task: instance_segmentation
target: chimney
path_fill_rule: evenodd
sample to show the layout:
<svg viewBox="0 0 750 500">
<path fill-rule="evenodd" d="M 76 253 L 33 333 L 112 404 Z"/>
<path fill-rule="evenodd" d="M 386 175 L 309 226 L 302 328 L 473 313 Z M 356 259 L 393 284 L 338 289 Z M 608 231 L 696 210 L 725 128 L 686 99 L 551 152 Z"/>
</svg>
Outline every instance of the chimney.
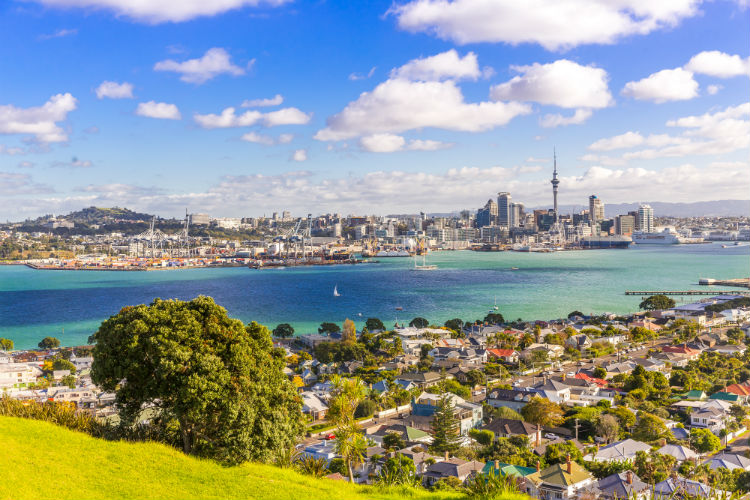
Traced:
<svg viewBox="0 0 750 500">
<path fill-rule="evenodd" d="M 540 460 L 537 460 L 536 463 L 536 471 L 539 472 L 540 472 Z"/>
<path fill-rule="evenodd" d="M 537 424 L 536 439 L 536 446 L 541 446 L 541 429 L 539 424 Z"/>
<path fill-rule="evenodd" d="M 446 461 L 448 461 L 450 457 L 450 455 L 449 451 L 445 451 L 444 457 Z"/>
<path fill-rule="evenodd" d="M 660 446 L 664 447 L 667 443 L 666 439 L 665 438 L 661 438 L 660 441 Z"/>
<path fill-rule="evenodd" d="M 631 470 L 628 470 L 626 474 L 626 479 L 628 484 L 631 485 L 632 485 L 633 479 L 633 475 Z"/>
<path fill-rule="evenodd" d="M 567 472 L 568 474 L 572 474 L 572 464 L 570 454 L 567 454 L 566 460 Z"/>
</svg>

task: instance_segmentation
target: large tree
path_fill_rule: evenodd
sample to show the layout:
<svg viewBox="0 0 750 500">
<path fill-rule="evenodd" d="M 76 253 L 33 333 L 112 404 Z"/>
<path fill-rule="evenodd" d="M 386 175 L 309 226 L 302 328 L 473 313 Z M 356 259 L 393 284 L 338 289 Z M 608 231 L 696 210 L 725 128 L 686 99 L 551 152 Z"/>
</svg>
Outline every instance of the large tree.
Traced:
<svg viewBox="0 0 750 500">
<path fill-rule="evenodd" d="M 640 303 L 639 308 L 643 310 L 660 310 L 667 309 L 675 307 L 675 301 L 667 296 L 660 294 L 656 294 L 658 295 L 653 295 L 647 298 Z"/>
<path fill-rule="evenodd" d="M 347 318 L 343 323 L 342 340 L 343 342 L 352 343 L 356 342 L 356 327 L 353 321 Z"/>
<path fill-rule="evenodd" d="M 284 338 L 288 338 L 293 336 L 295 332 L 294 328 L 290 324 L 286 323 L 281 323 L 277 327 L 273 329 L 273 335 L 277 337 Z"/>
<path fill-rule="evenodd" d="M 446 452 L 451 453 L 455 453 L 460 446 L 458 441 L 459 437 L 459 431 L 458 422 L 455 415 L 455 410 L 451 394 L 445 392 L 439 400 L 432 422 L 433 440 L 430 447 L 431 451 L 441 454 Z"/>
<path fill-rule="evenodd" d="M 329 322 L 323 322 L 318 329 L 318 334 L 325 334 L 329 335 L 332 333 L 337 333 L 341 331 L 340 327 L 337 324 Z"/>
<path fill-rule="evenodd" d="M 61 346 L 60 340 L 54 337 L 47 336 L 39 342 L 38 347 L 42 349 L 50 349 L 57 348 Z"/>
<path fill-rule="evenodd" d="M 93 337 L 96 344 L 93 353 L 92 380 L 105 391 L 115 391 L 122 424 L 131 425 L 139 421 L 143 408 L 156 408 L 162 421 L 171 422 L 179 429 L 184 452 L 209 457 L 230 464 L 251 461 L 272 461 L 281 450 L 289 450 L 302 430 L 301 402 L 294 388 L 282 371 L 285 363 L 282 351 L 273 348 L 270 332 L 267 328 L 254 322 L 246 326 L 240 321 L 228 317 L 225 309 L 215 304 L 211 297 L 198 297 L 188 302 L 156 299 L 151 304 L 124 308 L 116 315 L 103 322 Z"/>
<path fill-rule="evenodd" d="M 367 318 L 365 325 L 369 332 L 382 331 L 386 329 L 382 321 L 378 318 Z"/>
<path fill-rule="evenodd" d="M 409 324 L 410 327 L 421 328 L 426 328 L 429 324 L 428 320 L 422 317 L 417 317 L 413 319 L 412 319 L 410 323 Z"/>
<path fill-rule="evenodd" d="M 12 340 L 4 338 L 0 338 L 0 349 L 7 351 L 8 351 L 12 350 L 14 346 L 14 342 Z"/>
<path fill-rule="evenodd" d="M 547 399 L 535 396 L 521 409 L 521 413 L 525 420 L 533 424 L 544 426 L 557 426 L 563 422 L 563 412 L 558 404 Z"/>
<path fill-rule="evenodd" d="M 347 466 L 350 482 L 354 482 L 353 469 L 363 462 L 367 447 L 367 441 L 362 434 L 356 422 L 355 414 L 360 402 L 365 399 L 367 389 L 365 384 L 358 378 L 345 378 L 335 375 L 330 379 L 333 386 L 327 417 L 336 427 L 335 433 L 336 439 L 335 447 L 337 453 L 341 455 Z"/>
</svg>

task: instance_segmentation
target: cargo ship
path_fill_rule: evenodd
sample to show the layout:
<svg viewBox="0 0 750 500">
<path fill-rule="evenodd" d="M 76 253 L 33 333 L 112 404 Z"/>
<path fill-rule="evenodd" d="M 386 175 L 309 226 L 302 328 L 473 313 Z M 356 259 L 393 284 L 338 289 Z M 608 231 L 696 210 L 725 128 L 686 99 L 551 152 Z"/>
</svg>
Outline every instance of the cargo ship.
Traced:
<svg viewBox="0 0 750 500">
<path fill-rule="evenodd" d="M 589 237 L 584 237 L 581 241 L 581 246 L 586 249 L 605 249 L 609 248 L 620 249 L 627 249 L 633 242 L 632 238 L 625 236 L 591 236 Z"/>
</svg>

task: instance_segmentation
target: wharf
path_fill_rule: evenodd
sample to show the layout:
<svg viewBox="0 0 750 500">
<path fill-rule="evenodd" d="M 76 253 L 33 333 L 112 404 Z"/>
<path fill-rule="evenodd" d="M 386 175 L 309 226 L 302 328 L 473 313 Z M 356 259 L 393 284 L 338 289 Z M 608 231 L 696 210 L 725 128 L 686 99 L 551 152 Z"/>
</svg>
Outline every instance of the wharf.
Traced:
<svg viewBox="0 0 750 500">
<path fill-rule="evenodd" d="M 723 280 L 707 278 L 701 278 L 699 281 L 699 285 L 714 286 L 739 287 L 746 288 L 750 288 L 750 279 L 746 278 L 732 279 Z"/>
<path fill-rule="evenodd" d="M 692 295 L 697 296 L 701 295 L 705 296 L 728 295 L 739 295 L 750 296 L 750 291 L 708 290 L 658 290 L 636 291 L 627 290 L 624 295 L 636 295 L 646 297 L 654 295 L 681 296 L 687 296 Z"/>
</svg>

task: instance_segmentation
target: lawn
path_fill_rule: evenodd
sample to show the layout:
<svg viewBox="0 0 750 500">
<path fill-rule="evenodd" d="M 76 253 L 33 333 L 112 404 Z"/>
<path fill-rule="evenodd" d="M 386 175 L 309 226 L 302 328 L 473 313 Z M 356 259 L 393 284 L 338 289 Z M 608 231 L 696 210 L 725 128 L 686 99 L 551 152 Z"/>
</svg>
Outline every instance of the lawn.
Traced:
<svg viewBox="0 0 750 500">
<path fill-rule="evenodd" d="M 459 493 L 434 494 L 423 490 L 403 490 L 384 491 L 369 487 L 358 487 L 345 482 L 314 478 L 297 473 L 291 470 L 256 464 L 246 464 L 236 467 L 223 467 L 212 461 L 196 459 L 164 445 L 153 443 L 133 443 L 104 441 L 45 422 L 0 416 L 0 460 L 2 475 L 0 482 L 0 499 L 25 500 L 164 499 L 278 499 L 301 500 L 414 499 L 435 500 L 467 498 Z"/>
</svg>

